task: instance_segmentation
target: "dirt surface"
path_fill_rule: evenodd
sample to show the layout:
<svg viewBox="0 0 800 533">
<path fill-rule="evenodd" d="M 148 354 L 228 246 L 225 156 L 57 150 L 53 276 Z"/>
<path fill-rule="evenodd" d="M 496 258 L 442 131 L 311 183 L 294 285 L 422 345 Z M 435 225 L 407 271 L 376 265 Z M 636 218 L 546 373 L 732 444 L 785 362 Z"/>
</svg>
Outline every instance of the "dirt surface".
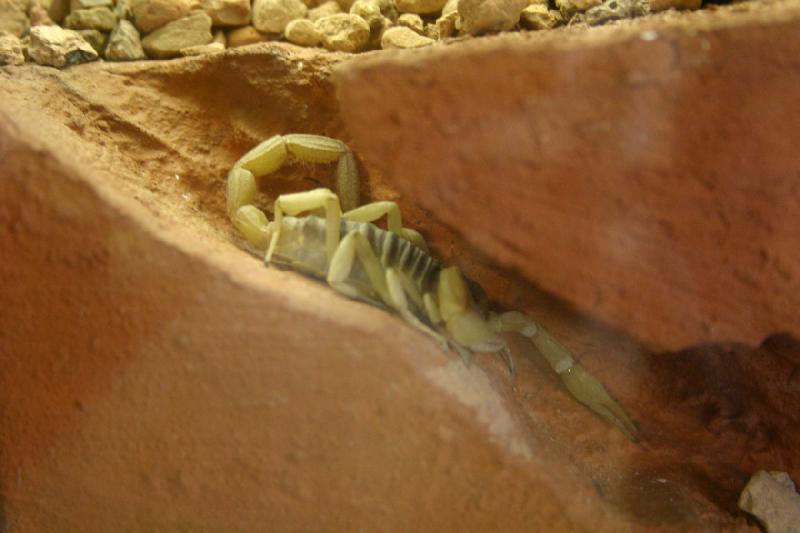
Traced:
<svg viewBox="0 0 800 533">
<path fill-rule="evenodd" d="M 677 350 L 696 344 L 735 341 L 755 346 L 772 333 L 789 332 L 800 337 L 800 171 L 794 139 L 800 138 L 800 42 L 800 1 L 751 2 L 688 14 L 668 13 L 592 30 L 578 27 L 477 39 L 409 53 L 359 58 L 337 72 L 343 115 L 357 150 L 373 167 L 394 178 L 393 183 L 496 263 L 516 271 L 532 283 L 574 305 L 580 311 L 629 332 L 657 350 Z"/>
<path fill-rule="evenodd" d="M 0 258 L 0 332 L 0 529 L 11 531 L 74 530 L 258 530 L 269 524 L 278 530 L 501 531 L 695 531 L 752 529 L 734 501 L 754 469 L 786 470 L 797 479 L 799 343 L 789 337 L 774 337 L 756 351 L 740 345 L 718 345 L 674 353 L 649 354 L 627 334 L 608 328 L 501 269 L 493 258 L 473 248 L 411 197 L 397 193 L 393 181 L 365 163 L 364 199 L 398 199 L 411 226 L 422 230 L 438 255 L 459 265 L 505 303 L 531 311 L 601 380 L 640 425 L 640 442 L 633 443 L 573 401 L 527 343 L 512 338 L 519 371 L 510 377 L 501 358 L 482 354 L 470 368 L 391 315 L 347 299 L 302 276 L 266 268 L 241 250 L 224 214 L 224 177 L 231 164 L 256 142 L 275 133 L 314 132 L 353 141 L 342 121 L 330 67 L 345 58 L 278 44 L 263 44 L 211 57 L 127 64 L 94 64 L 63 71 L 30 66 L 0 69 Z M 262 186 L 264 206 L 278 193 L 331 184 L 332 168 L 290 165 Z"/>
</svg>

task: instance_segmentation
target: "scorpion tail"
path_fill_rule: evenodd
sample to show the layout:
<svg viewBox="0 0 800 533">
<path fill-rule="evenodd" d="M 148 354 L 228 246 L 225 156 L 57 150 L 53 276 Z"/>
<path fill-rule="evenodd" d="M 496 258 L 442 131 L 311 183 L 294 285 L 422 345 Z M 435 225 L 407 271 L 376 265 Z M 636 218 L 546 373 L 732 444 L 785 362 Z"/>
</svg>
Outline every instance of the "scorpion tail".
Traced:
<svg viewBox="0 0 800 533">
<path fill-rule="evenodd" d="M 545 330 L 523 313 L 514 311 L 490 316 L 490 325 L 497 331 L 513 331 L 529 338 L 560 378 L 572 396 L 606 421 L 616 426 L 631 440 L 636 442 L 637 427 L 624 410 L 609 394 L 603 385 L 581 365 L 575 362 L 570 351 Z"/>
</svg>

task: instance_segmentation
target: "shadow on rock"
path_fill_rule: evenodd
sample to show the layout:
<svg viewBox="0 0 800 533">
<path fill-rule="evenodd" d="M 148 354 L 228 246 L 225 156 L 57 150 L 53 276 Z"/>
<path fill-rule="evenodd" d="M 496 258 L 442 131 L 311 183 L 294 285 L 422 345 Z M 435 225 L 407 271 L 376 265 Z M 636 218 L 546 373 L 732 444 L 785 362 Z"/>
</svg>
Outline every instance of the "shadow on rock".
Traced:
<svg viewBox="0 0 800 533">
<path fill-rule="evenodd" d="M 754 349 L 738 344 L 717 344 L 694 347 L 680 352 L 655 354 L 648 357 L 651 373 L 652 404 L 647 410 L 653 412 L 642 431 L 647 448 L 661 456 L 676 474 L 704 480 L 698 485 L 707 498 L 733 514 L 738 513 L 735 500 L 751 475 L 759 469 L 787 471 L 794 479 L 800 478 L 800 465 L 796 453 L 800 446 L 800 341 L 790 335 L 776 333 Z"/>
</svg>

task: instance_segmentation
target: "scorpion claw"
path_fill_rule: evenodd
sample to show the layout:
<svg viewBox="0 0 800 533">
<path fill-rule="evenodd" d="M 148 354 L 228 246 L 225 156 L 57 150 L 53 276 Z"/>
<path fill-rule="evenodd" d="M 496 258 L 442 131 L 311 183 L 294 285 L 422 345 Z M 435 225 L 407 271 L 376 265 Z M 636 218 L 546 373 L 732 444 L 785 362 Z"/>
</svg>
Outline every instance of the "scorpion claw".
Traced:
<svg viewBox="0 0 800 533">
<path fill-rule="evenodd" d="M 579 401 L 595 412 L 606 421 L 619 427 L 628 438 L 635 442 L 638 430 L 636 426 L 617 402 L 611 398 L 603 385 L 595 378 L 580 364 L 575 364 L 561 374 L 561 379 L 571 394 Z"/>
</svg>

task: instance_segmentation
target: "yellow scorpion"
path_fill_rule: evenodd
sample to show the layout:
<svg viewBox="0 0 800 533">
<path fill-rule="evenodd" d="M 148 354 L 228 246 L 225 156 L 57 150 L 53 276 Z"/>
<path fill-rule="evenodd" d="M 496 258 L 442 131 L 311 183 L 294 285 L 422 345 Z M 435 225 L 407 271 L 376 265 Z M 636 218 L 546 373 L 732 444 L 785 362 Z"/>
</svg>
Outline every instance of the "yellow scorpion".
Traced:
<svg viewBox="0 0 800 533">
<path fill-rule="evenodd" d="M 488 312 L 485 294 L 479 285 L 465 278 L 457 267 L 446 267 L 430 255 L 423 237 L 416 231 L 403 227 L 399 208 L 394 202 L 380 201 L 357 207 L 359 177 L 354 156 L 345 143 L 328 137 L 304 134 L 274 135 L 251 150 L 238 160 L 228 174 L 227 191 L 227 211 L 234 225 L 259 253 L 265 253 L 265 263 L 292 269 L 326 282 L 334 289 L 349 297 L 394 311 L 409 324 L 437 340 L 445 347 L 452 346 L 469 365 L 473 352 L 500 352 L 506 357 L 510 370 L 514 372 L 513 359 L 502 332 L 516 332 L 530 339 L 574 397 L 607 421 L 617 426 L 631 439 L 636 438 L 636 426 L 598 380 L 574 360 L 570 352 L 544 329 L 523 313 L 515 311 L 500 313 Z M 285 163 L 290 154 L 302 161 L 313 163 L 337 163 L 337 186 L 342 199 L 327 188 L 278 196 L 274 206 L 274 220 L 270 222 L 265 213 L 253 204 L 257 188 L 256 179 L 276 171 Z M 386 216 L 386 231 L 372 223 Z"/>
</svg>

